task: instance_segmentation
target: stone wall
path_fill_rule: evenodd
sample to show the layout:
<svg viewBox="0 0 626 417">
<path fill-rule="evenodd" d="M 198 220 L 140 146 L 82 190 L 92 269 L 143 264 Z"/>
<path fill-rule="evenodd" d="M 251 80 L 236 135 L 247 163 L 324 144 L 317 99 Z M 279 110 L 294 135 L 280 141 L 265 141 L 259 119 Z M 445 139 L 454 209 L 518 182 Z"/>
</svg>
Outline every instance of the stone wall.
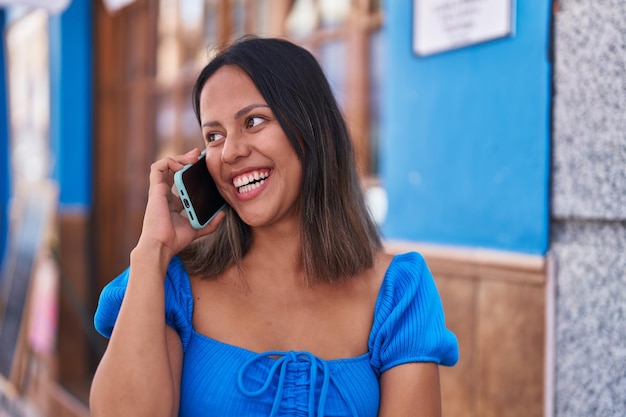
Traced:
<svg viewBox="0 0 626 417">
<path fill-rule="evenodd" d="M 554 45 L 555 49 L 554 80 L 553 149 L 551 251 L 556 265 L 554 404 L 554 415 L 558 417 L 625 416 L 626 411 L 626 2 L 622 0 L 560 0 L 555 19 Z"/>
</svg>

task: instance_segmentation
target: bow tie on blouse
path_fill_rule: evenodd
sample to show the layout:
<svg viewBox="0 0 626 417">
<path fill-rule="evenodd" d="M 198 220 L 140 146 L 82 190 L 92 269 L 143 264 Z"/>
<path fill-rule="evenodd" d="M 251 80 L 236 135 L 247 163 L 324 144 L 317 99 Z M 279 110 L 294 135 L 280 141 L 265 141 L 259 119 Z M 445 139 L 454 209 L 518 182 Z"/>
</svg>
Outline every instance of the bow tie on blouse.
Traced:
<svg viewBox="0 0 626 417">
<path fill-rule="evenodd" d="M 323 417 L 325 404 L 331 379 L 327 363 L 323 360 L 306 351 L 300 352 L 293 352 L 269 351 L 255 355 L 241 366 L 238 376 L 238 388 L 245 395 L 251 397 L 259 396 L 265 393 L 268 389 L 276 373 L 279 372 L 279 380 L 272 407 L 269 417 L 274 417 L 278 411 L 282 398 L 287 368 L 290 363 L 309 363 L 309 390 L 308 413 L 310 417 L 315 417 L 315 392 L 319 372 L 322 379 L 322 383 L 317 412 L 317 417 Z M 243 379 L 247 371 L 252 364 L 265 358 L 274 358 L 277 357 L 268 372 L 265 381 L 261 387 L 256 390 L 248 389 L 244 384 Z M 356 417 L 356 412 L 350 403 L 351 414 Z"/>
</svg>

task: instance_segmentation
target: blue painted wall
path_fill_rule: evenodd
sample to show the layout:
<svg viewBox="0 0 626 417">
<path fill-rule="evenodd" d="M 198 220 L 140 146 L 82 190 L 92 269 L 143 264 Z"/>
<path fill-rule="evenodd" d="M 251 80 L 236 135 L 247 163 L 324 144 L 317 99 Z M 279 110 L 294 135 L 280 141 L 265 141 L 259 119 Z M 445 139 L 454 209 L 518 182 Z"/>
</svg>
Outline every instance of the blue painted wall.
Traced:
<svg viewBox="0 0 626 417">
<path fill-rule="evenodd" d="M 8 151 L 9 147 L 8 106 L 7 86 L 6 77 L 6 62 L 4 37 L 6 17 L 5 11 L 0 8 L 0 34 L 2 34 L 0 45 L 0 263 L 1 265 L 4 254 L 8 229 L 8 219 L 10 188 L 10 178 L 9 174 L 10 168 L 9 153 Z"/>
<path fill-rule="evenodd" d="M 92 0 L 72 0 L 71 4 L 63 13 L 49 17 L 50 54 L 51 122 L 50 130 L 51 150 L 54 162 L 53 177 L 60 184 L 59 211 L 87 212 L 90 208 L 92 199 L 91 188 L 92 100 Z"/>
<path fill-rule="evenodd" d="M 388 194 L 389 208 L 382 230 L 386 238 L 472 247 L 480 247 L 544 255 L 548 247 L 549 197 L 551 68 L 548 53 L 552 1 L 517 1 L 516 31 L 514 36 L 425 57 L 418 57 L 412 50 L 412 0 L 385 1 L 386 26 L 386 72 L 381 135 L 381 177 Z"/>
</svg>

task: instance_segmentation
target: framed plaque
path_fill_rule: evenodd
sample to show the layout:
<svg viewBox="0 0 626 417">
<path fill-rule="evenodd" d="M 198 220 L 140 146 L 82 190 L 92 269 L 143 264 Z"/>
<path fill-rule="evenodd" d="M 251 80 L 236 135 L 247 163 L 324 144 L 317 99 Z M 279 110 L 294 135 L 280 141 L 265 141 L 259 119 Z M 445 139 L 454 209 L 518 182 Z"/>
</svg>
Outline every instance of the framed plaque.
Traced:
<svg viewBox="0 0 626 417">
<path fill-rule="evenodd" d="M 413 51 L 420 56 L 426 56 L 509 36 L 514 35 L 515 11 L 515 0 L 414 0 L 413 19 Z"/>
</svg>

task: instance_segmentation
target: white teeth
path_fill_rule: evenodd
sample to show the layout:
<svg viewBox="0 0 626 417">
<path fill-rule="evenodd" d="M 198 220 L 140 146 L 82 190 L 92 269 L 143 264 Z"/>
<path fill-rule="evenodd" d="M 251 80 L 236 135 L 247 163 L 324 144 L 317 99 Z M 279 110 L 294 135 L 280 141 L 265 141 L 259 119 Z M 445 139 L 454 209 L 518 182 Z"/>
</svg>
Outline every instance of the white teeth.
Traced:
<svg viewBox="0 0 626 417">
<path fill-rule="evenodd" d="M 233 185 L 241 190 L 240 191 L 246 186 L 249 185 L 251 186 L 256 184 L 250 184 L 256 181 L 263 180 L 269 176 L 269 173 L 265 171 L 261 172 L 255 171 L 249 174 L 241 176 L 233 180 Z M 262 181 L 260 183 L 251 189 L 255 188 L 264 182 Z"/>
<path fill-rule="evenodd" d="M 249 192 L 257 188 L 264 183 L 264 179 L 260 181 L 255 183 L 245 185 L 238 188 L 238 191 L 240 194 Z"/>
</svg>

